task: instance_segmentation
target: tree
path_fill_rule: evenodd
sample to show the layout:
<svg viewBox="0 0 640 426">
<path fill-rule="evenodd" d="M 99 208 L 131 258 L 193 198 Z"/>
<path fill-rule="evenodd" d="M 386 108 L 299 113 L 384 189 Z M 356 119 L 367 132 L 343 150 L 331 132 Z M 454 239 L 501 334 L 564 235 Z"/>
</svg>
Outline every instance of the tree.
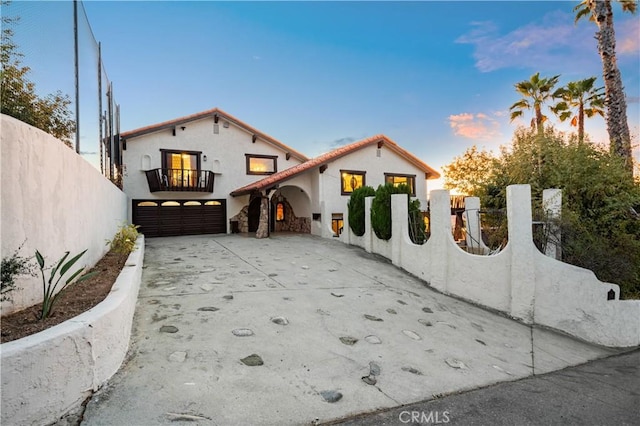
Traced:
<svg viewBox="0 0 640 426">
<path fill-rule="evenodd" d="M 575 22 L 585 17 L 597 24 L 596 40 L 603 67 L 603 77 L 605 85 L 605 99 L 607 130 L 609 135 L 611 151 L 624 158 L 627 170 L 631 172 L 633 167 L 630 133 L 627 118 L 627 108 L 621 74 L 617 66 L 615 33 L 614 28 L 612 4 L 611 0 L 583 0 L 573 9 L 576 13 Z M 635 13 L 637 9 L 637 0 L 618 0 L 624 12 Z"/>
<path fill-rule="evenodd" d="M 475 144 L 464 152 L 461 156 L 455 157 L 451 163 L 443 167 L 444 177 L 444 187 L 448 189 L 456 189 L 463 194 L 468 195 L 477 195 L 478 193 L 489 180 L 496 160 L 492 153 L 485 150 L 479 151 Z"/>
<path fill-rule="evenodd" d="M 39 128 L 65 142 L 68 146 L 72 147 L 71 138 L 75 130 L 75 122 L 71 111 L 69 107 L 71 103 L 69 96 L 64 94 L 60 91 L 43 97 L 38 96 L 34 83 L 27 78 L 31 68 L 22 64 L 22 56 L 13 40 L 13 31 L 9 25 L 19 19 L 2 15 L 2 21 L 3 26 L 0 43 L 0 83 L 1 112 L 29 124 Z M 6 8 L 10 2 L 3 2 L 2 7 Z"/>
<path fill-rule="evenodd" d="M 602 91 L 603 87 L 597 88 L 593 86 L 597 77 L 590 78 L 568 83 L 566 87 L 562 89 L 562 97 L 563 101 L 557 105 L 558 116 L 562 122 L 571 118 L 571 125 L 578 128 L 578 140 L 581 144 L 584 140 L 584 116 L 590 118 L 596 115 L 604 116 L 604 100 Z M 577 112 L 572 111 L 577 107 Z"/>
<path fill-rule="evenodd" d="M 543 133 L 543 124 L 547 117 L 543 113 L 543 106 L 561 96 L 561 92 L 557 90 L 552 92 L 554 86 L 558 83 L 559 75 L 554 76 L 550 78 L 540 78 L 539 73 L 535 73 L 530 79 L 519 82 L 515 84 L 516 91 L 524 97 L 515 103 L 510 107 L 511 115 L 511 121 L 524 115 L 525 110 L 533 110 L 534 116 L 531 122 L 531 128 L 535 127 L 539 133 Z M 553 112 L 554 106 L 550 106 Z"/>
<path fill-rule="evenodd" d="M 562 224 L 562 245 L 563 261 L 592 270 L 602 280 L 619 284 L 624 297 L 640 298 L 640 219 L 636 212 L 640 206 L 640 182 L 626 178 L 627 172 L 623 166 L 624 160 L 617 155 L 595 145 L 579 142 L 576 134 L 566 135 L 549 126 L 541 137 L 534 129 L 519 128 L 515 133 L 511 146 L 502 151 L 485 189 L 478 192 L 484 206 L 505 208 L 506 185 L 515 184 L 531 184 L 533 205 L 541 205 L 542 191 L 547 188 L 563 189 Z M 535 159 L 540 148 L 545 158 L 543 169 L 536 173 Z"/>
</svg>

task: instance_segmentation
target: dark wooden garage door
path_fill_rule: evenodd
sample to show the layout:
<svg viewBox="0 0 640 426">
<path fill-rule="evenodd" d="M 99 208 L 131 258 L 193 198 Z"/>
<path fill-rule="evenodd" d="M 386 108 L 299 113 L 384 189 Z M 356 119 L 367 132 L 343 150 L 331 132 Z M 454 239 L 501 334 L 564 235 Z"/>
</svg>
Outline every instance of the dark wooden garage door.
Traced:
<svg viewBox="0 0 640 426">
<path fill-rule="evenodd" d="M 148 237 L 188 235 L 226 233 L 226 200 L 133 200 L 133 223 L 140 226 L 139 231 Z"/>
</svg>

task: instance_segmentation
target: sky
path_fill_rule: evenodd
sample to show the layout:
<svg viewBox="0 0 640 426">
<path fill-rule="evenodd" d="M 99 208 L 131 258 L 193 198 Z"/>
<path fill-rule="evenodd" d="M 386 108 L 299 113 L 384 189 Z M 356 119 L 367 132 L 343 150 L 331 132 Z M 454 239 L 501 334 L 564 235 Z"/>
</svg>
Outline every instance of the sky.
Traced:
<svg viewBox="0 0 640 426">
<path fill-rule="evenodd" d="M 508 107 L 520 99 L 513 86 L 540 71 L 542 77 L 560 74 L 560 84 L 595 76 L 602 87 L 602 67 L 594 36 L 597 26 L 585 20 L 574 25 L 573 7 L 579 2 L 549 1 L 294 2 L 84 1 L 84 8 L 95 39 L 101 42 L 102 58 L 121 110 L 121 127 L 124 131 L 218 107 L 250 125 L 311 157 L 345 144 L 376 134 L 384 134 L 438 170 L 474 144 L 496 152 L 500 145 L 508 144 L 517 125 L 528 125 L 532 115 L 511 124 Z M 627 95 L 629 125 L 637 145 L 640 119 L 640 18 L 614 9 L 618 61 Z M 36 37 L 48 45 L 63 32 L 47 33 L 49 27 L 55 28 L 58 13 L 68 16 L 68 2 L 30 2 L 35 13 L 24 12 L 16 38 L 33 47 Z M 587 120 L 586 131 L 596 143 L 607 143 L 606 122 L 599 117 Z M 55 66 L 48 66 L 46 75 L 51 81 Z M 31 47 L 27 52 L 47 52 L 44 48 Z M 28 21 L 46 19 L 45 25 Z M 567 123 L 556 127 L 571 130 Z"/>
</svg>

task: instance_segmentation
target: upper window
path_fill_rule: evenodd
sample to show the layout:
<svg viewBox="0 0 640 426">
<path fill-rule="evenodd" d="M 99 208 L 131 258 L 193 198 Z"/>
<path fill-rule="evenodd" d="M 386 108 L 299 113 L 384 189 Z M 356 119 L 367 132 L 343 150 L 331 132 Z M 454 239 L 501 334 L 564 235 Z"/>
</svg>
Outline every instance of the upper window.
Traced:
<svg viewBox="0 0 640 426">
<path fill-rule="evenodd" d="M 341 195 L 347 195 L 351 194 L 354 190 L 359 188 L 365 185 L 365 176 L 366 172 L 362 171 L 345 170 L 341 170 Z"/>
<path fill-rule="evenodd" d="M 410 188 L 410 192 L 412 196 L 416 196 L 415 185 L 415 175 L 397 174 L 385 173 L 385 183 L 390 183 L 396 186 L 402 185 L 406 185 Z"/>
<path fill-rule="evenodd" d="M 161 149 L 162 157 L 162 168 L 166 169 L 189 170 L 200 170 L 200 156 L 201 152 L 197 151 L 177 151 Z"/>
<path fill-rule="evenodd" d="M 268 175 L 277 172 L 277 156 L 259 155 L 249 154 L 245 154 L 246 158 L 246 173 L 250 175 Z"/>
</svg>

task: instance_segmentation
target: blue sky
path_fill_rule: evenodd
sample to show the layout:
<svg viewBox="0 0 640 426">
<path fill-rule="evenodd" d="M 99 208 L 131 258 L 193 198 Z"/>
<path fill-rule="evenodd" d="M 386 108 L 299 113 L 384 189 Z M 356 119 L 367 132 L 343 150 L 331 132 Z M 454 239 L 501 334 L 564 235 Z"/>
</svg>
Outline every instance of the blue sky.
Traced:
<svg viewBox="0 0 640 426">
<path fill-rule="evenodd" d="M 517 123 L 509 123 L 508 107 L 520 98 L 512 86 L 539 71 L 544 76 L 561 74 L 561 84 L 595 75 L 602 86 L 601 65 L 594 38 L 596 25 L 585 20 L 574 26 L 573 8 L 578 2 L 553 1 L 289 2 L 114 2 L 85 1 L 85 9 L 96 39 L 102 42 L 103 59 L 120 105 L 123 131 L 218 107 L 311 157 L 348 142 L 382 132 L 437 169 L 474 144 L 494 150 L 509 141 Z M 638 145 L 640 82 L 640 17 L 626 14 L 615 8 L 618 59 L 628 97 L 629 125 Z M 587 122 L 587 131 L 597 143 L 607 141 L 604 119 L 596 118 Z"/>
</svg>

